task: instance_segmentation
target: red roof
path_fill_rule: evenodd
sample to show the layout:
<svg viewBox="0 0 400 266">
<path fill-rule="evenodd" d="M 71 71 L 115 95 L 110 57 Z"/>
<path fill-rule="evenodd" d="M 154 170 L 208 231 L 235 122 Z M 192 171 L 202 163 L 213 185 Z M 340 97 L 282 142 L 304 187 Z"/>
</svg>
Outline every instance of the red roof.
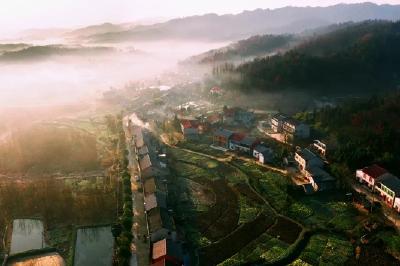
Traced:
<svg viewBox="0 0 400 266">
<path fill-rule="evenodd" d="M 208 116 L 207 119 L 210 123 L 212 123 L 220 121 L 220 115 L 218 114 L 215 114 Z"/>
<path fill-rule="evenodd" d="M 229 108 L 224 110 L 224 115 L 227 116 L 234 116 L 236 111 L 236 110 L 232 108 Z"/>
<path fill-rule="evenodd" d="M 197 121 L 193 120 L 182 120 L 181 123 L 184 128 L 196 128 L 200 125 L 199 124 Z"/>
<path fill-rule="evenodd" d="M 158 259 L 167 255 L 167 243 L 166 239 L 161 240 L 153 244 L 153 246 L 152 259 L 154 260 Z"/>
<path fill-rule="evenodd" d="M 222 91 L 222 89 L 218 87 L 213 87 L 213 89 L 212 87 L 210 91 L 213 93 L 221 93 Z"/>
<path fill-rule="evenodd" d="M 232 140 L 240 142 L 238 141 L 240 141 L 246 137 L 246 135 L 242 133 L 234 133 L 231 138 Z"/>
<path fill-rule="evenodd" d="M 388 172 L 387 171 L 387 170 L 375 164 L 370 166 L 369 166 L 362 169 L 363 172 L 369 176 L 375 179 Z"/>
</svg>

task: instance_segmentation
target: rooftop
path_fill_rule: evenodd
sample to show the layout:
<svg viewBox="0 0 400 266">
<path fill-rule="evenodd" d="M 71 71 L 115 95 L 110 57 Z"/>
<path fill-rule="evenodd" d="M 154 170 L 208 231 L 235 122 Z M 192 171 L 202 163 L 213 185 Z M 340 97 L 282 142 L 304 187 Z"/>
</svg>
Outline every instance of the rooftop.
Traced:
<svg viewBox="0 0 400 266">
<path fill-rule="evenodd" d="M 319 159 L 320 160 L 318 156 L 313 153 L 313 152 L 306 148 L 301 150 L 299 150 L 295 152 L 305 160 L 308 161 L 316 159 Z"/>
<path fill-rule="evenodd" d="M 385 173 L 385 174 L 381 176 L 381 180 L 379 182 L 391 190 L 394 191 L 396 196 L 400 196 L 400 179 L 397 177 L 389 173 Z"/>
<path fill-rule="evenodd" d="M 387 173 L 387 170 L 375 164 L 374 165 L 368 166 L 363 168 L 362 171 L 363 172 L 369 176 L 370 176 L 375 179 Z"/>
<path fill-rule="evenodd" d="M 231 138 L 232 140 L 238 142 L 240 142 L 247 136 L 243 133 L 236 133 L 236 132 L 232 134 Z"/>
<path fill-rule="evenodd" d="M 156 207 L 158 208 L 151 209 L 147 214 L 149 226 L 150 233 L 153 233 L 163 228 L 170 230 L 174 230 L 174 223 L 167 210 L 163 209 L 164 208 Z"/>
<path fill-rule="evenodd" d="M 152 165 L 151 160 L 148 154 L 146 154 L 139 162 L 140 168 L 142 171 L 151 167 Z"/>
<path fill-rule="evenodd" d="M 279 121 L 285 121 L 287 118 L 287 116 L 281 113 L 278 113 L 276 114 L 271 118 Z"/>
<path fill-rule="evenodd" d="M 156 185 L 155 180 L 154 178 L 151 178 L 147 179 L 144 183 L 144 189 L 145 195 L 148 195 L 156 192 L 157 188 Z"/>
<path fill-rule="evenodd" d="M 182 126 L 187 129 L 188 128 L 196 128 L 200 125 L 199 124 L 197 120 L 182 120 L 181 123 Z"/>
<path fill-rule="evenodd" d="M 149 151 L 147 145 L 142 146 L 140 149 L 139 147 L 138 154 L 141 155 L 145 155 L 149 153 Z"/>
<path fill-rule="evenodd" d="M 221 129 L 217 129 L 214 133 L 214 135 L 221 136 L 228 138 L 229 138 L 235 133 L 229 130 L 223 129 L 219 128 Z"/>
<path fill-rule="evenodd" d="M 321 183 L 326 182 L 333 181 L 336 179 L 328 173 L 326 171 L 319 167 L 310 167 L 306 169 L 312 177 L 315 183 Z"/>
<path fill-rule="evenodd" d="M 158 192 L 157 192 L 150 194 L 144 198 L 144 202 L 146 211 L 148 211 L 154 208 L 159 207 L 166 208 L 166 195 L 162 193 Z"/>
</svg>

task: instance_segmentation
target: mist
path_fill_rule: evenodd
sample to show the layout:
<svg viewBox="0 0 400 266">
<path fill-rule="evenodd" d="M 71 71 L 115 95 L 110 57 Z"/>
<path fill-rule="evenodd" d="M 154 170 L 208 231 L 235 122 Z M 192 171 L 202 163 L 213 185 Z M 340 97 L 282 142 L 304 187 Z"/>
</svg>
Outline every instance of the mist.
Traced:
<svg viewBox="0 0 400 266">
<path fill-rule="evenodd" d="M 151 42 L 112 44 L 95 44 L 102 47 L 113 48 L 109 52 L 99 53 L 63 55 L 55 54 L 27 59 L 2 61 L 0 55 L 0 107 L 7 107 L 68 104 L 91 101 L 99 97 L 103 91 L 113 88 L 119 88 L 130 82 L 153 78 L 163 73 L 176 71 L 178 62 L 193 54 L 202 52 L 225 45 L 224 43 L 218 43 L 174 41 L 167 41 L 163 42 Z M 84 45 L 79 47 L 91 48 L 91 45 Z M 41 40 L 40 45 L 47 44 Z"/>
</svg>

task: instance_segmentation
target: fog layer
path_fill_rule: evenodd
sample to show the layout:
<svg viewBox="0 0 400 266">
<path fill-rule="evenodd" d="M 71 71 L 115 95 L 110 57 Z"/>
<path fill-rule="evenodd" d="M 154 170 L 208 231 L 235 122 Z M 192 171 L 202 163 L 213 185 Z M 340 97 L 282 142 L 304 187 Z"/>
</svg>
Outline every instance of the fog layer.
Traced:
<svg viewBox="0 0 400 266">
<path fill-rule="evenodd" d="M 225 43 L 208 43 L 175 41 L 159 42 L 125 43 L 124 46 L 113 44 L 102 44 L 102 46 L 114 48 L 112 52 L 98 54 L 94 53 L 84 54 L 53 54 L 26 59 L 0 61 L 0 107 L 43 105 L 47 105 L 71 103 L 84 100 L 86 101 L 97 97 L 99 93 L 112 87 L 118 88 L 129 82 L 144 79 L 153 78 L 164 72 L 176 70 L 177 62 L 191 55 L 206 51 L 213 48 L 221 47 Z"/>
</svg>

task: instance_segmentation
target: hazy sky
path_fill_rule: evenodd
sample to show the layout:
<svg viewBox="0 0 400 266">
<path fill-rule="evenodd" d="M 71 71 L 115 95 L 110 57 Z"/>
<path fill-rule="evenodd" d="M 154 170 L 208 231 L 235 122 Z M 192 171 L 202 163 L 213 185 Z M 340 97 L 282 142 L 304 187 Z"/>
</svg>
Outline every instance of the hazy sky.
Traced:
<svg viewBox="0 0 400 266">
<path fill-rule="evenodd" d="M 133 21 L 145 18 L 153 18 L 162 17 L 167 18 L 214 12 L 219 14 L 228 13 L 237 13 L 243 10 L 250 10 L 258 8 L 275 8 L 289 5 L 300 6 L 325 6 L 343 2 L 350 3 L 365 2 L 354 0 L 240 0 L 0 0 L 0 33 L 13 32 L 23 29 L 32 28 L 67 27 L 107 22 L 122 22 Z M 371 2 L 379 3 L 400 4 L 400 0 L 376 0 Z"/>
</svg>

